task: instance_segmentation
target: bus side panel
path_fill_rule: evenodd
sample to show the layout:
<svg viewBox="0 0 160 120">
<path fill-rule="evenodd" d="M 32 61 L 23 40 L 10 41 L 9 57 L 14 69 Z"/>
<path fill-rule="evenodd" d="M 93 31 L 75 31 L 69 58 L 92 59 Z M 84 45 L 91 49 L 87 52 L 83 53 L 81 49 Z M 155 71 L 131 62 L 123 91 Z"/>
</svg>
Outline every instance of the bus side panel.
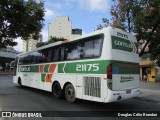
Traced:
<svg viewBox="0 0 160 120">
<path fill-rule="evenodd" d="M 23 72 L 19 72 L 19 77 L 21 80 L 22 85 L 27 86 L 31 86 L 31 84 L 32 84 L 30 79 L 31 79 L 30 75 L 31 76 L 30 74 L 32 73 Z"/>
<path fill-rule="evenodd" d="M 41 73 L 36 73 L 37 77 L 36 78 L 36 85 L 37 83 L 36 87 L 40 89 L 44 89 L 44 83 L 42 81 L 41 77 Z"/>
<path fill-rule="evenodd" d="M 30 73 L 30 80 L 29 80 L 27 85 L 31 87 L 40 89 L 44 89 L 44 84 L 41 80 L 41 74 L 37 72 L 34 72 Z"/>
<path fill-rule="evenodd" d="M 13 76 L 13 83 L 18 84 L 18 77 L 17 76 Z"/>
<path fill-rule="evenodd" d="M 77 91 L 76 88 L 76 74 L 71 74 L 63 73 L 65 74 L 61 73 L 58 73 L 54 75 L 52 79 L 54 81 L 52 82 L 57 81 L 60 83 L 62 90 L 63 88 L 66 83 L 70 83 L 74 86 L 75 90 L 75 93 Z M 47 91 L 47 88 L 45 88 L 46 89 Z M 48 90 L 49 90 L 50 89 L 48 89 Z"/>
<path fill-rule="evenodd" d="M 83 83 L 83 75 L 77 75 L 77 79 L 76 82 L 77 80 L 76 85 L 77 92 L 75 93 L 77 93 L 76 96 L 78 98 L 82 99 L 84 89 L 83 91 L 84 88 Z"/>
</svg>

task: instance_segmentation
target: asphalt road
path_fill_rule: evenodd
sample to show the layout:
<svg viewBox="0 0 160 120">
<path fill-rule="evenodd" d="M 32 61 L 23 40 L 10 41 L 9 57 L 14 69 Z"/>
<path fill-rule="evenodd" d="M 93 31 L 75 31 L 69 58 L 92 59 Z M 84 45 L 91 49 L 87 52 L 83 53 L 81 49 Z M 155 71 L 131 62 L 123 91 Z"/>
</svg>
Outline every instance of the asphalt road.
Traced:
<svg viewBox="0 0 160 120">
<path fill-rule="evenodd" d="M 96 114 L 91 115 L 89 111 L 108 111 L 112 112 L 117 111 L 121 112 L 124 111 L 136 111 L 134 112 L 141 111 L 160 111 L 160 104 L 158 103 L 153 102 L 149 102 L 137 99 L 131 99 L 117 102 L 104 104 L 104 103 L 93 102 L 84 100 L 78 100 L 78 102 L 73 104 L 74 103 L 69 103 L 64 99 L 57 99 L 53 98 L 52 94 L 48 92 L 43 91 L 31 88 L 25 87 L 22 88 L 17 85 L 12 83 L 12 76 L 5 75 L 1 75 L 0 78 L 0 108 L 4 111 L 54 111 L 60 115 L 58 116 L 65 116 L 63 112 L 57 112 L 60 111 L 71 111 L 78 111 L 72 113 L 75 114 L 81 111 L 83 112 L 81 113 L 89 113 L 88 117 L 82 117 L 84 118 L 82 119 L 96 120 L 100 120 L 98 119 L 104 120 L 109 119 L 111 120 L 124 119 L 124 117 L 102 117 L 105 112 L 101 112 L 102 116 L 101 117 L 95 116 L 97 117 L 91 117 L 95 115 Z M 50 120 L 58 119 L 63 120 L 69 119 L 67 120 L 76 119 L 81 120 L 82 118 L 80 117 L 55 117 L 53 118 L 41 118 L 44 119 L 52 119 Z M 141 120 L 139 119 L 146 120 L 156 119 L 158 120 L 158 118 L 154 117 L 128 117 L 128 119 L 131 119 L 136 120 L 134 119 Z M 16 120 L 20 120 L 23 118 L 5 118 L 5 120 L 9 120 L 12 119 Z M 31 120 L 31 118 L 30 118 L 26 118 L 24 119 Z"/>
</svg>

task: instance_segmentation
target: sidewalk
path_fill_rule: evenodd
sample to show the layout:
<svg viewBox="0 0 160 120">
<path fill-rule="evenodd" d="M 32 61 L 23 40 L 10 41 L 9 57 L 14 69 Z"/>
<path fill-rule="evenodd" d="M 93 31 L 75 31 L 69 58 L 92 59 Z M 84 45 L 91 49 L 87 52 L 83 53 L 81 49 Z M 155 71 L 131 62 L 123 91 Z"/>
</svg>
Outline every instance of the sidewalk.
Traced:
<svg viewBox="0 0 160 120">
<path fill-rule="evenodd" d="M 145 89 L 158 90 L 160 91 L 160 82 L 152 82 L 140 81 L 140 88 Z"/>
<path fill-rule="evenodd" d="M 146 101 L 155 102 L 160 104 L 160 82 L 153 83 L 151 82 L 140 81 L 140 90 L 141 88 L 140 96 L 135 99 L 138 99 Z"/>
</svg>

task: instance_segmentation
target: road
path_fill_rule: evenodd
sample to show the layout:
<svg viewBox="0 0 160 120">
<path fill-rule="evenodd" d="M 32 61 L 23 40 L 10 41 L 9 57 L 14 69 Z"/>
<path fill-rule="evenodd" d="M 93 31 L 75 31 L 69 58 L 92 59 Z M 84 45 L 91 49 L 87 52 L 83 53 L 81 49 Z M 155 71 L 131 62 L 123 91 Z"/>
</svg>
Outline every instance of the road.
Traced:
<svg viewBox="0 0 160 120">
<path fill-rule="evenodd" d="M 84 114 L 87 111 L 136 111 L 160 111 L 160 104 L 155 102 L 149 101 L 144 101 L 140 99 L 131 99 L 117 102 L 104 104 L 105 103 L 92 102 L 84 100 L 78 100 L 78 102 L 73 104 L 74 103 L 69 103 L 64 99 L 57 99 L 53 98 L 52 94 L 48 92 L 43 91 L 31 88 L 25 87 L 22 88 L 17 85 L 12 83 L 12 76 L 5 75 L 1 75 L 0 78 L 0 108 L 4 111 L 78 111 L 76 112 L 83 111 Z M 93 117 L 92 120 L 102 119 L 103 120 L 109 119 L 111 120 L 124 119 L 123 117 L 117 118 L 119 117 Z M 63 120 L 69 119 L 67 120 L 76 119 L 81 120 L 81 118 L 79 117 L 58 117 L 56 118 L 41 118 L 44 119 L 58 119 Z M 141 120 L 139 119 L 146 120 L 156 119 L 158 120 L 158 118 L 154 117 L 135 117 L 131 117 L 128 119 L 132 119 L 134 120 L 136 119 Z M 17 120 L 17 119 L 21 120 L 23 118 L 5 118 L 5 120 L 9 120 L 12 119 Z M 87 119 L 91 120 L 92 114 L 85 118 L 83 119 Z M 28 120 L 31 120 L 31 118 L 28 118 Z M 102 112 L 102 114 L 106 114 L 104 113 Z M 61 114 L 61 113 L 62 112 L 58 113 Z"/>
</svg>

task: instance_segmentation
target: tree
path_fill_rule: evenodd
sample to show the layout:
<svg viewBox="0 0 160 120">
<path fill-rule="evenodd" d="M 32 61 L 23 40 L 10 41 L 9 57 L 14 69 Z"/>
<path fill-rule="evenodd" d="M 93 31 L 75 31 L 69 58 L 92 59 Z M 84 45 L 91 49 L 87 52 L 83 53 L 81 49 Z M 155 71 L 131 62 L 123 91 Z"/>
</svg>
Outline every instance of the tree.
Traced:
<svg viewBox="0 0 160 120">
<path fill-rule="evenodd" d="M 151 54 L 151 58 L 160 61 L 160 16 L 160 0 L 112 0 L 113 2 L 110 12 L 112 18 L 111 19 L 109 23 L 107 18 L 103 18 L 104 26 L 106 26 L 110 25 L 121 29 L 126 31 L 130 33 L 135 33 L 137 34 L 137 38 L 140 50 L 139 54 L 141 58 L 141 56 L 147 53 L 149 53 Z"/>
<path fill-rule="evenodd" d="M 18 37 L 20 37 L 25 40 L 32 35 L 34 39 L 38 38 L 39 33 L 41 30 L 43 26 L 44 16 L 44 4 L 43 2 L 39 2 L 39 3 L 34 0 L 3 0 L 1 1 L 0 2 L 0 48 L 2 48 L 8 46 L 14 46 L 17 44 L 13 41 Z"/>
<path fill-rule="evenodd" d="M 45 42 L 38 42 L 36 45 L 37 48 L 42 46 L 50 44 L 56 42 L 60 41 L 64 41 L 67 40 L 67 39 L 63 37 L 59 37 L 59 38 L 54 36 L 50 36 L 49 40 Z"/>
</svg>

